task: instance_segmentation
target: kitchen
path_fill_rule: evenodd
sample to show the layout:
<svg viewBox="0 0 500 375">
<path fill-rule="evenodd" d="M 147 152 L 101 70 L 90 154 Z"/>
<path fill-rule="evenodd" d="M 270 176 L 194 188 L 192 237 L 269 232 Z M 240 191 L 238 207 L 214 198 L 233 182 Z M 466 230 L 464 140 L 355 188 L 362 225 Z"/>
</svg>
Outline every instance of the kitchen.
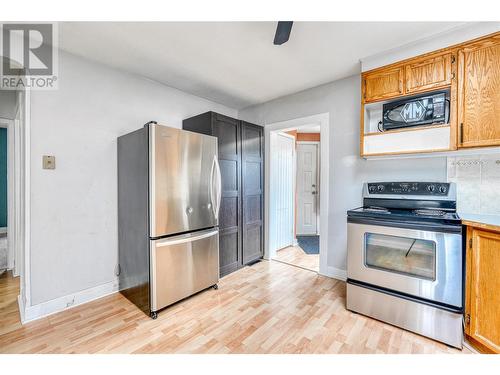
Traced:
<svg viewBox="0 0 500 375">
<path fill-rule="evenodd" d="M 293 48 L 303 34 L 361 26 L 293 22 L 286 42 L 273 46 L 277 22 L 247 25 L 155 25 L 64 22 L 59 25 L 64 48 L 59 51 L 60 87 L 47 95 L 33 91 L 31 103 L 32 167 L 32 235 L 29 272 L 21 276 L 27 286 L 19 289 L 21 322 L 0 326 L 0 352 L 153 353 L 483 353 L 500 352 L 498 309 L 498 252 L 500 248 L 499 192 L 500 184 L 500 129 L 499 125 L 500 31 L 498 21 L 426 26 L 435 28 L 431 36 L 420 38 L 424 26 L 380 25 L 381 36 L 393 28 L 409 33 L 396 42 L 375 47 L 367 57 L 355 46 L 357 73 L 343 75 L 258 100 L 218 93 L 209 98 L 166 86 L 101 62 L 111 57 L 80 41 L 81 35 L 100 36 L 104 45 L 114 38 L 125 40 L 147 28 L 162 28 L 167 38 L 188 38 L 182 31 L 203 29 L 207 39 L 227 34 L 225 27 L 248 36 L 249 30 L 272 35 L 265 48 Z M 270 260 L 269 191 L 270 131 L 306 126 L 316 126 L 321 133 L 320 214 L 321 236 L 319 270 L 307 270 Z M 87 104 L 74 120 L 87 128 L 66 123 L 75 102 Z M 131 63 L 120 58 L 128 53 L 118 45 L 113 53 L 118 65 Z M 38 165 L 43 155 L 58 160 L 53 169 Z M 116 102 L 101 105 L 109 97 L 119 98 Z M 41 224 L 46 214 L 54 225 Z M 64 146 L 57 134 L 68 136 Z M 66 192 L 73 188 L 81 200 Z M 73 215 L 78 221 L 62 220 Z M 91 61 L 78 55 L 95 56 Z M 171 102 L 167 113 L 161 108 Z M 66 342 L 65 332 L 73 332 Z"/>
</svg>

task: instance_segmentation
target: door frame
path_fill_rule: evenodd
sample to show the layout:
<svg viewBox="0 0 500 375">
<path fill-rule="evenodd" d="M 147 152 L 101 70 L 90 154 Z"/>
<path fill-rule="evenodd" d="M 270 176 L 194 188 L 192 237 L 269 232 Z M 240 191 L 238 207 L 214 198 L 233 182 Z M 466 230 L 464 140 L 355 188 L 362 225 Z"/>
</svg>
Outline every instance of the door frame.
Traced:
<svg viewBox="0 0 500 375">
<path fill-rule="evenodd" d="M 270 137 L 272 132 L 283 131 L 303 128 L 312 125 L 319 125 L 321 141 L 320 144 L 320 152 L 321 160 L 329 160 L 330 151 L 329 148 L 329 134 L 330 114 L 327 112 L 304 117 L 266 124 L 264 128 L 265 134 L 265 155 L 269 155 L 265 159 L 265 238 L 264 259 L 270 259 L 269 226 L 270 201 L 269 197 L 270 189 Z M 327 163 L 320 163 L 320 192 L 325 192 L 322 196 L 320 203 L 320 249 L 319 274 L 329 276 L 328 271 L 328 255 L 330 251 L 328 246 L 329 242 L 329 222 L 328 218 L 329 208 L 328 189 L 330 169 L 333 167 Z"/>
<path fill-rule="evenodd" d="M 292 230 L 294 230 L 295 206 L 295 193 L 296 185 L 295 181 L 296 165 L 295 137 L 280 131 L 272 132 L 270 136 L 270 148 L 271 152 L 267 154 L 269 158 L 270 167 L 272 170 L 275 157 L 274 146 L 276 146 L 277 137 L 279 136 L 290 139 L 292 142 L 292 169 L 291 173 L 293 181 L 292 192 Z M 272 258 L 276 256 L 276 252 L 280 249 L 275 243 L 275 236 L 271 236 L 269 232 L 269 242 L 269 257 Z M 270 228 L 278 224 L 277 215 L 273 209 L 272 204 L 270 204 L 269 211 L 269 218 L 265 221 L 269 223 Z M 276 176 L 270 177 L 269 186 L 270 187 L 277 182 Z M 296 240 L 294 232 L 292 235 L 290 246 L 294 245 Z M 273 195 L 271 189 L 269 189 L 269 201 L 272 202 L 271 195 Z"/>
<path fill-rule="evenodd" d="M 321 168 L 320 156 L 321 152 L 320 153 L 321 141 L 297 141 L 296 144 L 297 154 L 298 152 L 298 146 L 304 144 L 312 144 L 317 146 L 316 171 L 316 186 L 318 187 L 316 195 L 316 235 L 320 235 L 321 231 L 320 225 L 321 219 L 320 221 L 319 209 L 321 200 L 321 196 L 322 192 L 320 188 L 321 180 L 320 176 L 321 172 L 320 168 Z M 298 169 L 296 166 L 296 175 L 298 171 Z M 297 199 L 297 207 L 298 205 L 298 197 Z M 297 232 L 296 230 L 296 235 L 298 235 Z"/>
<path fill-rule="evenodd" d="M 7 129 L 7 226 L 5 229 L 7 237 L 7 269 L 12 270 L 14 269 L 14 261 L 16 253 L 15 248 L 16 241 L 11 237 L 15 234 L 14 213 L 15 208 L 14 203 L 14 173 L 16 173 L 14 160 L 15 160 L 14 148 L 15 140 L 14 120 L 5 118 L 0 118 L 0 128 L 4 128 Z"/>
<path fill-rule="evenodd" d="M 32 306 L 31 301 L 31 210 L 31 104 L 31 89 L 25 86 L 24 90 L 16 90 L 16 115 L 13 121 L 14 135 L 14 176 L 15 180 L 14 195 L 18 200 L 14 206 L 14 211 L 13 216 L 16 229 L 14 250 L 16 263 L 13 272 L 14 276 L 19 276 L 20 280 L 20 293 L 18 297 L 18 303 L 21 323 L 25 322 L 26 311 Z M 24 68 L 24 65 L 18 61 L 10 59 L 12 63 L 24 70 L 25 75 L 29 76 L 29 70 Z M 0 60 L 8 58 L 0 54 Z"/>
<path fill-rule="evenodd" d="M 8 172 L 10 179 L 8 183 L 8 266 L 13 272 L 14 277 L 20 276 L 20 293 L 18 301 L 21 322 L 24 323 L 25 310 L 31 305 L 30 250 L 30 195 L 30 163 L 30 91 L 27 87 L 25 91 L 16 91 L 16 100 L 15 119 L 10 120 L 10 136 L 8 133 L 8 154 L 10 170 Z"/>
</svg>

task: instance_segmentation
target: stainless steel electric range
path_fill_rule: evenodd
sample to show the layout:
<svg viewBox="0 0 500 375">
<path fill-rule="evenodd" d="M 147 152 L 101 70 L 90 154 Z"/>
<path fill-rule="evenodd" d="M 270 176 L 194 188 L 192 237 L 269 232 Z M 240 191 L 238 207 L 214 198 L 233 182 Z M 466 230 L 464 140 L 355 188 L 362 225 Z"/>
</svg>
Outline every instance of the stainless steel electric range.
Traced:
<svg viewBox="0 0 500 375">
<path fill-rule="evenodd" d="M 385 182 L 381 183 L 365 183 L 363 189 L 363 207 L 348 211 L 347 309 L 351 310 L 429 337 L 461 349 L 463 340 L 463 306 L 464 250 L 462 242 L 462 228 L 460 219 L 456 212 L 456 189 L 454 184 L 427 182 Z"/>
</svg>

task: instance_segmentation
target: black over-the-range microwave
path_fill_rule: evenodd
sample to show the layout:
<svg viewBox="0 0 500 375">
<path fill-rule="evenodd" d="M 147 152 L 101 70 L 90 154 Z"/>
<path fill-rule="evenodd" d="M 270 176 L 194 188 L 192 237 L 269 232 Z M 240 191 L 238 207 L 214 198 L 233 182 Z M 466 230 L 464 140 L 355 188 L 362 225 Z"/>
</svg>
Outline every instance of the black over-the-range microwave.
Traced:
<svg viewBox="0 0 500 375">
<path fill-rule="evenodd" d="M 383 117 L 380 125 L 379 122 L 379 130 L 383 131 L 402 128 L 429 125 L 449 124 L 450 100 L 450 90 L 440 90 L 416 96 L 408 97 L 391 102 L 383 104 Z"/>
</svg>

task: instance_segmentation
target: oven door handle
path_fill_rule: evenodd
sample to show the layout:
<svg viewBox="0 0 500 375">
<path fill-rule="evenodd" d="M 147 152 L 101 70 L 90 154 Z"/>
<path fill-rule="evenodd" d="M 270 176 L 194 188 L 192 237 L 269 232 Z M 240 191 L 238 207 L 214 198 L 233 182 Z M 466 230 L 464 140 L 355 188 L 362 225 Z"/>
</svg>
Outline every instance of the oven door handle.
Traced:
<svg viewBox="0 0 500 375">
<path fill-rule="evenodd" d="M 380 220 L 372 218 L 350 217 L 350 215 L 347 219 L 348 224 L 349 223 L 370 225 L 399 228 L 419 230 L 433 232 L 453 233 L 462 234 L 462 226 L 460 225 L 430 223 L 420 222 L 422 223 L 400 221 Z"/>
</svg>

